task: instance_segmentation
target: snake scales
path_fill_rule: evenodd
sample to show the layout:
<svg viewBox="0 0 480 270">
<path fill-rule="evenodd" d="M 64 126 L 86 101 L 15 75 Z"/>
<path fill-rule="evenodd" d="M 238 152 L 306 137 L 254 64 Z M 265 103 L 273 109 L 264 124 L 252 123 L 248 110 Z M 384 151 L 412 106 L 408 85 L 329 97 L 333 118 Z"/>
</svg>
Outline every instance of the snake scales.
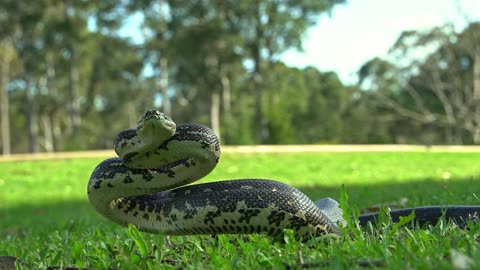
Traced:
<svg viewBox="0 0 480 270">
<path fill-rule="evenodd" d="M 297 237 L 309 238 L 327 233 L 340 234 L 338 222 L 344 222 L 337 203 L 330 199 L 319 200 L 316 204 L 298 190 L 288 185 L 271 180 L 253 179 L 246 179 L 191 185 L 187 185 L 207 175 L 217 165 L 220 155 L 220 148 L 217 136 L 207 127 L 196 124 L 185 124 L 176 126 L 172 120 L 158 110 L 149 110 L 143 116 L 136 129 L 128 129 L 120 132 L 115 139 L 115 150 L 119 157 L 107 159 L 99 164 L 92 173 L 88 186 L 89 201 L 100 214 L 121 225 L 134 224 L 142 231 L 172 235 L 205 234 L 238 234 L 265 233 L 272 236 L 282 235 L 285 229 L 292 229 Z M 436 222 L 442 214 L 460 224 L 467 218 L 480 215 L 480 207 L 462 206 L 444 208 L 435 206 L 414 209 L 418 222 Z M 412 209 L 404 209 L 390 212 L 394 221 L 399 217 L 411 213 Z M 374 222 L 376 214 L 360 215 L 360 223 Z"/>
</svg>

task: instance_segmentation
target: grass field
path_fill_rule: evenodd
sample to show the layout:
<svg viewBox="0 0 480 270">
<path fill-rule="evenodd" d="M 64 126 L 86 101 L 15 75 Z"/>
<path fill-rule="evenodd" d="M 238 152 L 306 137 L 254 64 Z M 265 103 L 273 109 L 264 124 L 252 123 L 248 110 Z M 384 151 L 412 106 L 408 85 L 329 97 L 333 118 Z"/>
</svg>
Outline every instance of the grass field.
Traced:
<svg viewBox="0 0 480 270">
<path fill-rule="evenodd" d="M 336 269 L 374 267 L 385 269 L 466 269 L 480 266 L 480 225 L 470 224 L 469 230 L 461 230 L 452 224 L 442 223 L 423 229 L 414 229 L 386 223 L 380 227 L 359 229 L 353 226 L 345 229 L 345 235 L 341 237 L 327 236 L 304 243 L 295 242 L 288 231 L 282 243 L 260 235 L 238 236 L 222 235 L 217 237 L 205 236 L 172 237 L 170 243 L 165 236 L 140 233 L 133 228 L 127 229 L 114 224 L 98 215 L 90 205 L 86 196 L 86 186 L 91 172 L 101 158 L 64 160 L 0 162 L 0 255 L 11 255 L 23 260 L 23 269 L 43 269 L 51 265 L 97 268 L 140 269 L 269 269 L 326 268 Z M 279 180 L 297 187 L 314 200 L 324 197 L 340 199 L 343 183 L 349 198 L 347 212 L 377 204 L 407 200 L 407 206 L 439 204 L 480 204 L 480 153 L 442 153 L 420 152 L 392 153 L 354 153 L 224 154 L 218 166 L 204 181 L 244 178 L 266 178 Z"/>
</svg>

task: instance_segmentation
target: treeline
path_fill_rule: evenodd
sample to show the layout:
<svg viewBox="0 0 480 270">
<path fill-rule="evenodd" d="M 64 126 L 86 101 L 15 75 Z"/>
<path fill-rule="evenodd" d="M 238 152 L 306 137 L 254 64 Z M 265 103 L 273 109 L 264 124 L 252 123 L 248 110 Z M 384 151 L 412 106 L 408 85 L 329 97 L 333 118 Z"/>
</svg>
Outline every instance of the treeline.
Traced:
<svg viewBox="0 0 480 270">
<path fill-rule="evenodd" d="M 480 24 L 472 22 L 459 33 L 449 26 L 438 27 L 425 32 L 404 31 L 393 46 L 388 59 L 375 58 L 359 67 L 359 83 L 345 86 L 334 72 L 323 72 L 311 67 L 303 69 L 288 67 L 278 57 L 289 48 L 301 48 L 304 32 L 317 22 L 320 15 L 329 12 L 344 0 L 325 0 L 275 1 L 271 0 L 217 1 L 150 0 L 146 1 L 97 1 L 49 0 L 27 1 L 5 0 L 0 3 L 0 75 L 1 147 L 4 153 L 73 150 L 111 148 L 113 138 L 119 130 L 134 126 L 146 109 L 157 108 L 172 116 L 176 122 L 199 122 L 212 127 L 220 136 L 223 144 L 360 143 L 471 144 L 480 142 Z M 119 35 L 123 26 L 132 16 L 141 20 L 141 41 Z M 426 58 L 414 57 L 420 51 Z"/>
</svg>

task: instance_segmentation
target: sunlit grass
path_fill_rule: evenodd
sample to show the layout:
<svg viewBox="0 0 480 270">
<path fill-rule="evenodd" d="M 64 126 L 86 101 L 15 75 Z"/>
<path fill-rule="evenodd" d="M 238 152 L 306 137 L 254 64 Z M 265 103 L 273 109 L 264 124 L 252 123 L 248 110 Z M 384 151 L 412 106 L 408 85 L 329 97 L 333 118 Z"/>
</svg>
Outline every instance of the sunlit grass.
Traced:
<svg viewBox="0 0 480 270">
<path fill-rule="evenodd" d="M 0 163 L 0 255 L 11 255 L 21 259 L 25 269 L 41 269 L 49 265 L 105 268 L 110 267 L 125 269 L 162 269 L 166 268 L 211 269 L 264 268 L 275 269 L 293 267 L 355 268 L 364 265 L 381 265 L 392 269 L 451 268 L 455 266 L 454 257 L 463 257 L 469 266 L 480 265 L 480 254 L 478 241 L 480 225 L 470 225 L 470 230 L 461 230 L 452 225 L 442 223 L 424 230 L 386 225 L 378 228 L 365 228 L 355 234 L 346 233 L 343 237 L 326 237 L 299 244 L 288 234 L 283 242 L 274 241 L 268 237 L 256 235 L 244 236 L 202 236 L 172 237 L 172 244 L 162 235 L 141 234 L 116 225 L 98 215 L 89 204 L 86 195 L 86 186 L 91 172 L 101 159 L 62 160 Z M 419 153 L 324 153 L 290 154 L 224 154 L 218 166 L 204 181 L 245 178 L 266 178 L 275 179 L 296 186 L 314 200 L 328 196 L 340 199 L 341 187 L 344 183 L 349 197 L 349 210 L 385 202 L 394 202 L 404 198 L 409 206 L 428 204 L 480 204 L 477 197 L 480 192 L 480 153 Z M 351 226 L 350 231 L 359 230 Z"/>
</svg>

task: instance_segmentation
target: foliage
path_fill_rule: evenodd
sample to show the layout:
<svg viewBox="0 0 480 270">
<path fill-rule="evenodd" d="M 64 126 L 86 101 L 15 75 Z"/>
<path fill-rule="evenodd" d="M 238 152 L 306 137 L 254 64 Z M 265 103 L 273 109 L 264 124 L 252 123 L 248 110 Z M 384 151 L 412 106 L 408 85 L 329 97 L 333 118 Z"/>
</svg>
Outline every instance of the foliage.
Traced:
<svg viewBox="0 0 480 270">
<path fill-rule="evenodd" d="M 445 141 L 451 144 L 476 143 L 480 142 L 480 120 L 478 112 L 480 110 L 478 100 L 480 94 L 480 23 L 471 23 L 462 32 L 455 32 L 452 25 L 436 27 L 427 31 L 406 31 L 401 34 L 391 50 L 391 54 L 395 62 L 376 58 L 364 64 L 359 71 L 360 84 L 376 93 L 378 99 L 383 106 L 389 108 L 400 116 L 413 120 L 427 130 L 424 134 L 430 133 L 430 138 L 426 138 L 426 143 L 434 143 L 438 141 Z M 419 51 L 428 52 L 425 58 L 420 60 L 410 57 Z M 441 136 L 431 136 L 432 133 L 439 133 Z"/>
<path fill-rule="evenodd" d="M 59 4 L 54 1 L 41 0 L 29 5 L 12 1 L 3 1 L 0 7 L 4 11 L 0 17 L 2 39 L 12 40 L 22 68 L 18 74 L 10 74 L 2 88 L 11 103 L 9 118 L 2 118 L 5 123 L 11 120 L 12 125 L 5 124 L 2 132 L 16 138 L 12 152 L 27 152 L 89 149 L 107 147 L 116 130 L 133 126 L 145 109 L 159 106 L 179 122 L 192 121 L 208 124 L 229 144 L 259 142 L 254 132 L 257 128 L 255 121 L 256 113 L 249 107 L 258 107 L 266 101 L 251 97 L 261 89 L 251 89 L 251 70 L 244 64 L 254 58 L 255 65 L 265 62 L 265 70 L 259 75 L 276 73 L 266 71 L 274 57 L 291 47 L 301 47 L 301 39 L 307 28 L 315 23 L 319 15 L 344 1 L 264 1 L 244 2 L 240 5 L 235 1 L 203 1 L 195 3 L 187 1 L 94 1 L 90 2 L 66 1 Z M 290 119 L 282 120 L 270 111 L 260 114 L 274 124 L 270 129 L 271 142 L 294 142 L 292 131 L 288 129 Z M 142 41 L 121 36 L 122 25 L 133 16 L 140 16 Z M 283 99 L 284 94 L 292 95 L 295 88 L 289 88 L 286 81 L 281 98 L 284 104 L 298 99 Z M 289 138 L 283 138 L 285 132 L 289 133 Z M 3 144 L 9 144 L 8 135 Z M 268 58 L 263 54 L 268 50 Z M 296 107 L 285 104 L 291 109 Z"/>
<path fill-rule="evenodd" d="M 0 2 L 0 43 L 5 49 L 0 53 L 2 150 L 6 153 L 111 148 L 111 140 L 120 129 L 133 127 L 146 109 L 157 108 L 167 113 L 177 122 L 200 122 L 213 128 L 224 144 L 289 143 L 379 143 L 474 144 L 480 141 L 480 118 L 478 98 L 480 91 L 480 57 L 478 46 L 479 24 L 471 21 L 466 28 L 459 31 L 448 26 L 438 27 L 422 32 L 406 31 L 400 35 L 387 59 L 374 58 L 359 68 L 359 85 L 344 85 L 335 73 L 308 67 L 302 69 L 289 67 L 279 60 L 285 50 L 302 48 L 302 41 L 307 30 L 333 9 L 346 2 L 342 0 L 309 1 L 196 1 L 62 1 L 39 0 L 31 4 L 10 0 Z M 133 21 L 141 25 L 137 37 L 125 36 L 125 26 Z M 420 51 L 428 53 L 423 59 L 414 56 Z"/>
</svg>

